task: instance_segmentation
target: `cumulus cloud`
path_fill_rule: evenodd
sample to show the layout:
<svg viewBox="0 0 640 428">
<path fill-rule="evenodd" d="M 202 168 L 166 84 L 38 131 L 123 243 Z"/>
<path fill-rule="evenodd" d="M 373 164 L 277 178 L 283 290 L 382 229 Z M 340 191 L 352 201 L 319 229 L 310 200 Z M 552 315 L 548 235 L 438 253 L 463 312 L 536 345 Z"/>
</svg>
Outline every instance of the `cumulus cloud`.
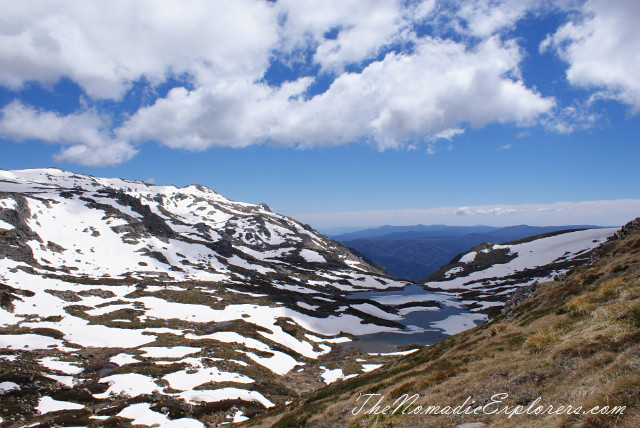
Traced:
<svg viewBox="0 0 640 428">
<path fill-rule="evenodd" d="M 600 90 L 597 97 L 615 99 L 627 104 L 632 108 L 633 113 L 640 112 L 640 57 L 635 53 L 640 52 L 640 27 L 637 20 L 640 15 L 640 2 L 624 0 L 589 0 L 584 4 L 581 20 L 568 22 L 543 41 L 540 46 L 541 50 L 553 49 L 568 63 L 567 78 L 574 85 L 589 88 L 596 88 Z"/>
<path fill-rule="evenodd" d="M 426 37 L 417 44 L 413 54 L 388 53 L 382 60 L 373 62 L 359 73 L 345 73 L 336 78 L 327 91 L 308 100 L 299 96 L 311 82 L 307 77 L 275 89 L 263 83 L 247 84 L 243 82 L 223 86 L 198 88 L 191 91 L 181 88 L 172 90 L 167 97 L 137 112 L 119 131 L 119 136 L 136 141 L 156 140 L 170 146 L 198 150 L 213 146 L 243 147 L 251 144 L 268 142 L 306 147 L 339 145 L 363 139 L 373 142 L 380 149 L 399 148 L 417 139 L 451 138 L 463 131 L 458 127 L 461 123 L 480 128 L 490 122 L 528 124 L 553 107 L 556 102 L 526 87 L 522 81 L 508 76 L 517 69 L 521 53 L 515 43 L 503 43 L 497 38 L 491 38 L 469 50 L 461 43 Z"/>
<path fill-rule="evenodd" d="M 462 21 L 468 31 L 472 34 L 481 37 L 485 37 L 496 33 L 505 29 L 510 29 L 516 25 L 516 23 L 528 13 L 543 7 L 544 3 L 538 0 L 466 0 L 456 2 L 458 6 L 456 13 L 456 17 Z"/>
<path fill-rule="evenodd" d="M 47 111 L 40 111 L 17 102 L 13 102 L 4 107 L 1 111 L 0 124 L 0 135 L 17 141 L 32 140 L 36 139 L 48 143 L 62 144 L 62 150 L 55 156 L 58 160 L 71 162 L 89 166 L 100 166 L 118 164 L 131 159 L 136 153 L 136 149 L 128 142 L 112 138 L 109 134 L 109 125 L 105 118 L 90 110 L 75 114 L 63 115 Z"/>
<path fill-rule="evenodd" d="M 269 62 L 270 48 L 277 40 L 277 24 L 276 13 L 268 2 L 249 0 L 186 0 L 179 3 L 169 0 L 116 0 L 108 2 L 97 1 L 25 0 L 5 3 L 0 21 L 0 84 L 19 89 L 25 82 L 36 81 L 51 84 L 63 77 L 68 77 L 76 82 L 92 97 L 118 99 L 130 88 L 133 82 L 143 77 L 155 83 L 163 82 L 168 74 L 188 74 L 202 84 L 214 84 L 218 79 L 241 74 L 259 79 Z"/>
<path fill-rule="evenodd" d="M 422 4 L 406 8 L 400 0 L 373 0 L 365 2 L 358 0 L 312 0 L 302 2 L 298 0 L 281 0 L 276 3 L 276 8 L 284 20 L 284 24 L 281 29 L 282 43 L 284 49 L 312 47 L 315 51 L 313 59 L 324 71 L 341 73 L 346 65 L 359 63 L 365 59 L 375 57 L 381 48 L 391 44 L 408 40 L 411 36 L 407 30 L 408 25 L 414 20 L 423 17 L 432 10 L 435 0 L 427 1 Z M 324 37 L 331 32 L 336 34 L 332 37 Z"/>
</svg>

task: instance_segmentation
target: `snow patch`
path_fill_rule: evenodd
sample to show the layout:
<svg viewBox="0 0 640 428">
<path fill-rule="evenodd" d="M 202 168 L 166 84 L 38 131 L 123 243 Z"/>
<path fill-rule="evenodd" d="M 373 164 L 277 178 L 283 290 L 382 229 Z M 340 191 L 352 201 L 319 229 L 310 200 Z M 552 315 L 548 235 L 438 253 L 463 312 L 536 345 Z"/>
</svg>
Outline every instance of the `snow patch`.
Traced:
<svg viewBox="0 0 640 428">
<path fill-rule="evenodd" d="M 321 255 L 315 251 L 307 249 L 303 249 L 300 251 L 300 255 L 308 262 L 321 263 L 326 263 L 326 259 Z"/>
<path fill-rule="evenodd" d="M 335 369 L 327 369 L 327 368 L 323 366 L 319 367 L 325 371 L 320 375 L 322 377 L 324 381 L 327 385 L 337 381 L 344 378 L 344 374 L 341 368 Z"/>
<path fill-rule="evenodd" d="M 40 398 L 38 405 L 35 409 L 41 414 L 46 414 L 46 413 L 64 410 L 75 410 L 82 409 L 86 406 L 71 402 L 54 400 L 52 397 L 44 396 Z"/>
</svg>

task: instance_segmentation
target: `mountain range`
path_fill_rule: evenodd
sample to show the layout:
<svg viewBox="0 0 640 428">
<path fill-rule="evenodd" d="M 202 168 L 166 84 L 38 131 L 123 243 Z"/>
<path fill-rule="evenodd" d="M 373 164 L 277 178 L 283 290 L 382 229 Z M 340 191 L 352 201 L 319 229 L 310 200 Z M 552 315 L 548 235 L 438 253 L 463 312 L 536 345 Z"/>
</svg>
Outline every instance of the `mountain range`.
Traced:
<svg viewBox="0 0 640 428">
<path fill-rule="evenodd" d="M 149 426 L 200 427 L 255 419 L 266 412 L 279 412 L 329 384 L 360 377 L 403 355 L 423 354 L 422 348 L 474 327 L 514 303 L 513 296 L 537 281 L 558 277 L 597 256 L 597 248 L 615 229 L 556 232 L 502 245 L 486 244 L 455 257 L 421 285 L 408 286 L 341 244 L 288 217 L 271 212 L 268 206 L 232 201 L 203 186 L 156 186 L 136 181 L 101 178 L 52 169 L 0 171 L 0 393 L 2 426 Z"/>
</svg>

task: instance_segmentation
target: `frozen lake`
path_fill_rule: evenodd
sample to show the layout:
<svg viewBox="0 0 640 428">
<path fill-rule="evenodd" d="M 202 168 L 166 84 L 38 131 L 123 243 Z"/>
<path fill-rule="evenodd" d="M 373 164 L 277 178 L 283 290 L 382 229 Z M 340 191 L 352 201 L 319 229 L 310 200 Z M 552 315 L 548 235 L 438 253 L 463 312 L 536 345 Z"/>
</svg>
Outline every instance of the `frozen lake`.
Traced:
<svg viewBox="0 0 640 428">
<path fill-rule="evenodd" d="M 356 300 L 365 299 L 377 302 L 397 310 L 397 315 L 401 318 L 395 321 L 405 327 L 391 331 L 357 336 L 360 340 L 344 344 L 348 347 L 356 347 L 365 352 L 388 352 L 396 350 L 397 346 L 412 344 L 429 345 L 437 342 L 449 336 L 473 327 L 487 319 L 484 314 L 470 313 L 464 305 L 452 295 L 446 293 L 427 291 L 421 285 L 411 284 L 400 290 L 355 292 L 346 297 Z"/>
</svg>

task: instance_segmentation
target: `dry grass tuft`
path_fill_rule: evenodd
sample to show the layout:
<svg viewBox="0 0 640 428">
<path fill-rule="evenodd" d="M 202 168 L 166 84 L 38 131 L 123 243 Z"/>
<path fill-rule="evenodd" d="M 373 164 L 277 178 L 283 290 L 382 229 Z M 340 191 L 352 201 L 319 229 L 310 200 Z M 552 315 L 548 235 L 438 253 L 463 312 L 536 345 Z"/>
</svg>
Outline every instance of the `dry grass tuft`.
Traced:
<svg viewBox="0 0 640 428">
<path fill-rule="evenodd" d="M 531 336 L 525 341 L 524 346 L 524 350 L 530 353 L 539 353 L 546 350 L 550 348 L 554 345 L 559 341 L 559 336 L 557 332 L 553 331 L 542 331 Z"/>
</svg>

